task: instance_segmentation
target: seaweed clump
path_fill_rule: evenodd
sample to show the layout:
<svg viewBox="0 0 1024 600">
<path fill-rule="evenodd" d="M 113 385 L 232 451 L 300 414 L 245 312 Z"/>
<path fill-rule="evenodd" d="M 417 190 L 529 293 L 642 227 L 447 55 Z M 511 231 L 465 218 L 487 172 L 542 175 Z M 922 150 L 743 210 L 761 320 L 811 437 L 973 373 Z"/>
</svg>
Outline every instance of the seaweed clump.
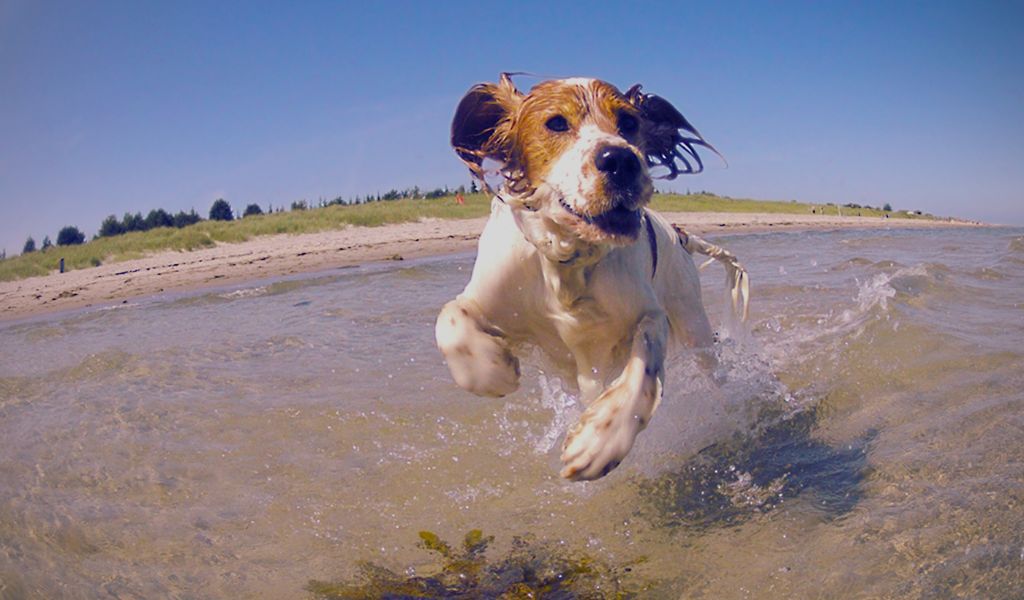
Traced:
<svg viewBox="0 0 1024 600">
<path fill-rule="evenodd" d="M 325 600 L 383 600 L 444 598 L 457 599 L 495 598 L 505 600 L 534 599 L 625 599 L 637 597 L 635 592 L 627 591 L 620 580 L 631 568 L 613 569 L 585 555 L 560 555 L 543 546 L 532 545 L 525 538 L 515 537 L 507 555 L 495 562 L 488 563 L 485 553 L 494 536 L 484 536 L 480 530 L 473 530 L 466 534 L 460 549 L 455 549 L 432 532 L 420 531 L 418 546 L 439 556 L 442 561 L 439 571 L 430 575 L 404 575 L 367 561 L 359 563 L 360 572 L 354 581 L 333 582 L 311 581 L 305 588 L 317 598 Z"/>
</svg>

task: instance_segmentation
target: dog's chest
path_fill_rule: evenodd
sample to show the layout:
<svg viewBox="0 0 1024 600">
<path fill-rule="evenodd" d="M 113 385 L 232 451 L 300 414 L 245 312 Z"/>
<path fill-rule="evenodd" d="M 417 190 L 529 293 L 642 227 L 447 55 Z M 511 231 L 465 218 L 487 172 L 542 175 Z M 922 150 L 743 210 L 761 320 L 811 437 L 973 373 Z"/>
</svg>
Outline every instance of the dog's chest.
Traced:
<svg viewBox="0 0 1024 600">
<path fill-rule="evenodd" d="M 613 345 L 628 334 L 630 327 L 639 317 L 639 312 L 628 298 L 629 292 L 609 284 L 609 274 L 596 265 L 580 268 L 572 268 L 551 264 L 545 271 L 545 285 L 547 289 L 546 310 L 561 337 L 570 345 L 581 340 L 590 339 L 594 344 Z"/>
</svg>

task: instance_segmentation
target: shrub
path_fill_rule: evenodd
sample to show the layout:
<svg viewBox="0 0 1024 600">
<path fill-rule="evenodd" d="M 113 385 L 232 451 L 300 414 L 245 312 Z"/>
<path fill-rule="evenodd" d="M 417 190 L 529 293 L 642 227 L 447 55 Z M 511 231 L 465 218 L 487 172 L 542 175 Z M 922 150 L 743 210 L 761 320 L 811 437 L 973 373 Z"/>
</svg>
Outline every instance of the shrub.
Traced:
<svg viewBox="0 0 1024 600">
<path fill-rule="evenodd" d="M 30 235 L 23 246 L 22 254 L 26 254 L 34 252 L 36 249 L 36 245 L 34 240 Z"/>
<path fill-rule="evenodd" d="M 53 245 L 49 237 L 45 235 L 41 246 L 41 250 L 46 250 L 51 247 Z"/>
<path fill-rule="evenodd" d="M 232 210 L 228 202 L 221 198 L 216 200 L 212 205 L 209 214 L 209 220 L 230 221 L 234 219 Z"/>
<path fill-rule="evenodd" d="M 890 204 L 889 203 L 885 203 L 883 207 L 883 210 L 887 212 L 891 212 L 892 210 L 892 208 Z"/>
<path fill-rule="evenodd" d="M 78 245 L 83 243 L 85 239 L 84 233 L 81 232 L 77 227 L 71 226 L 66 226 L 59 231 L 57 238 L 57 246 L 63 246 Z"/>
<path fill-rule="evenodd" d="M 292 211 L 297 211 L 306 210 L 308 207 L 306 200 L 292 201 L 291 208 Z"/>
<path fill-rule="evenodd" d="M 246 206 L 245 211 L 244 209 L 243 217 L 246 217 L 256 215 L 260 215 L 264 213 L 258 204 L 253 203 Z"/>
</svg>

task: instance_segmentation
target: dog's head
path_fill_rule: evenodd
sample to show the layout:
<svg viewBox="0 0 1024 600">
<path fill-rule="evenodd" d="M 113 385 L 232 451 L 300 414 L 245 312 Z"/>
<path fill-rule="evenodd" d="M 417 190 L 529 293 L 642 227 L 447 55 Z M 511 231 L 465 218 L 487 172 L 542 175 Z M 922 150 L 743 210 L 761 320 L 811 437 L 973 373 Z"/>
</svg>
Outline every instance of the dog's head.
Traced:
<svg viewBox="0 0 1024 600">
<path fill-rule="evenodd" d="M 678 173 L 699 172 L 703 165 L 693 146 L 698 145 L 714 150 L 670 103 L 655 95 L 642 93 L 638 84 L 624 94 L 606 82 L 590 79 L 545 80 L 525 95 L 518 91 L 507 74 L 503 74 L 497 84 L 485 83 L 472 87 L 459 104 L 451 128 L 451 144 L 474 175 L 484 181 L 484 159 L 501 162 L 506 192 L 528 210 L 537 211 L 584 242 L 622 244 L 634 241 L 640 232 L 642 208 L 649 202 L 653 189 L 650 168 L 661 167 L 667 171 L 664 177 L 672 180 Z"/>
</svg>

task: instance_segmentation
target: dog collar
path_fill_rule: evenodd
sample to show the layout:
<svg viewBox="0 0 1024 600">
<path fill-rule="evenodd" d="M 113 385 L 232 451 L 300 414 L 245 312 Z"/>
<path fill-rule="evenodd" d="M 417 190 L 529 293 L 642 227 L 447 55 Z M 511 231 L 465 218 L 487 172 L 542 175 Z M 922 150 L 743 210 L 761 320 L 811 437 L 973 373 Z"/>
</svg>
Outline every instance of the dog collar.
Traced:
<svg viewBox="0 0 1024 600">
<path fill-rule="evenodd" d="M 653 225 L 648 213 L 644 210 L 643 219 L 645 223 L 647 236 L 650 248 L 652 259 L 652 273 L 651 278 L 654 279 L 657 271 L 658 259 L 657 241 Z"/>
</svg>

